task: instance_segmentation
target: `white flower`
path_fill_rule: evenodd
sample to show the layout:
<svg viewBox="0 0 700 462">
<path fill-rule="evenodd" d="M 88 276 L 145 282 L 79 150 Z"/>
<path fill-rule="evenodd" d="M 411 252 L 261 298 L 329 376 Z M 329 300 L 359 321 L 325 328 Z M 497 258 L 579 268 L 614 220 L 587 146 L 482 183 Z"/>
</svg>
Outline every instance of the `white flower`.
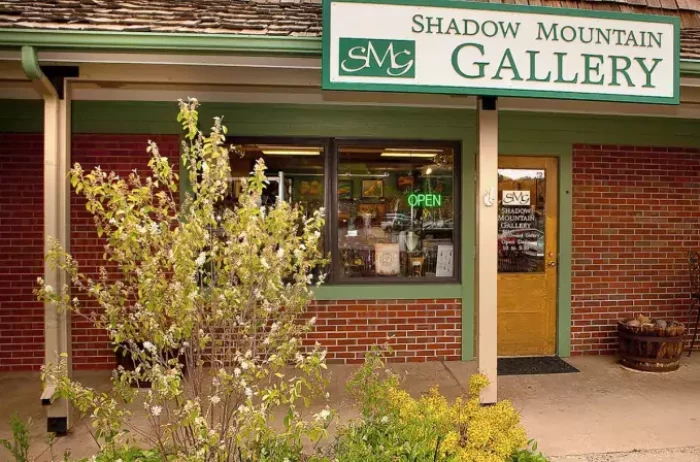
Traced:
<svg viewBox="0 0 700 462">
<path fill-rule="evenodd" d="M 234 374 L 237 378 L 238 377 L 241 375 L 241 369 L 237 368 L 235 368 L 234 370 Z"/>
<path fill-rule="evenodd" d="M 261 259 L 261 264 L 265 269 L 269 269 L 270 267 L 266 259 L 264 257 L 262 258 Z"/>
<path fill-rule="evenodd" d="M 195 261 L 195 262 L 198 267 L 202 267 L 204 265 L 206 258 L 206 254 L 205 252 L 201 252 Z"/>
<path fill-rule="evenodd" d="M 218 404 L 221 400 L 221 398 L 219 396 L 215 395 L 210 397 L 210 402 L 213 404 Z"/>
<path fill-rule="evenodd" d="M 46 293 L 53 293 L 53 289 L 51 285 L 45 285 L 44 289 Z"/>
<path fill-rule="evenodd" d="M 80 300 L 76 297 L 74 297 L 72 301 L 73 301 L 73 303 L 77 304 L 79 301 Z"/>
<path fill-rule="evenodd" d="M 253 390 L 251 388 L 247 387 L 245 389 L 245 394 L 248 398 L 252 398 L 253 394 Z"/>
<path fill-rule="evenodd" d="M 315 316 L 311 318 L 309 322 L 310 325 L 315 325 L 317 319 Z"/>
<path fill-rule="evenodd" d="M 282 258 L 284 255 L 284 249 L 281 247 L 280 247 L 277 252 L 276 254 L 278 258 Z"/>
<path fill-rule="evenodd" d="M 143 343 L 143 345 L 144 349 L 152 353 L 154 353 L 156 352 L 156 348 L 154 344 L 149 341 L 147 341 Z"/>
<path fill-rule="evenodd" d="M 157 405 L 151 407 L 151 414 L 156 417 L 160 416 L 160 415 L 162 411 L 162 407 Z"/>
<path fill-rule="evenodd" d="M 383 416 L 381 420 L 381 423 L 385 424 L 389 422 L 389 417 L 387 416 Z"/>
<path fill-rule="evenodd" d="M 326 420 L 331 416 L 331 412 L 327 409 L 324 409 L 319 413 L 320 417 L 324 420 Z"/>
</svg>

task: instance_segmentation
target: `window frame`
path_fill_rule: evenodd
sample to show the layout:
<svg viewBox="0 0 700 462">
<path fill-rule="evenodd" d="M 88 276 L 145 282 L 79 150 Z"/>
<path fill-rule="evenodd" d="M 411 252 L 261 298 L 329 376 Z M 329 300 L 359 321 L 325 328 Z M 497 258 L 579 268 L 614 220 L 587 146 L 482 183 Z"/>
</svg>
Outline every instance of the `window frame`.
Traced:
<svg viewBox="0 0 700 462">
<path fill-rule="evenodd" d="M 453 230 L 454 268 L 452 277 L 410 277 L 380 276 L 355 278 L 341 277 L 336 273 L 339 262 L 338 235 L 338 226 L 332 226 L 330 230 L 331 250 L 331 261 L 330 282 L 335 285 L 393 285 L 423 283 L 432 284 L 452 284 L 461 282 L 461 227 L 462 214 L 461 207 L 462 203 L 461 164 L 461 141 L 392 138 L 344 137 L 334 137 L 332 141 L 333 162 L 330 174 L 331 178 L 331 197 L 329 219 L 329 223 L 338 223 L 338 207 L 337 190 L 339 158 L 339 151 L 342 146 L 380 146 L 389 148 L 396 147 L 405 148 L 409 146 L 418 148 L 439 147 L 450 148 L 453 152 L 453 164 L 452 168 L 454 195 L 454 225 Z"/>
<path fill-rule="evenodd" d="M 226 144 L 287 144 L 307 146 L 322 146 L 324 150 L 324 173 L 323 182 L 324 188 L 325 226 L 324 246 L 327 255 L 331 254 L 326 285 L 344 286 L 363 285 L 395 285 L 420 283 L 437 285 L 461 283 L 462 275 L 462 174 L 462 142 L 458 140 L 442 140 L 399 138 L 292 136 L 238 136 L 230 134 L 226 140 Z M 358 146 L 405 147 L 410 146 L 418 148 L 431 147 L 453 149 L 453 164 L 452 168 L 454 197 L 453 201 L 454 213 L 453 228 L 454 268 L 452 277 L 409 277 L 379 276 L 355 278 L 341 277 L 336 273 L 339 262 L 338 235 L 338 200 L 337 195 L 339 156 L 339 149 L 344 146 Z"/>
</svg>

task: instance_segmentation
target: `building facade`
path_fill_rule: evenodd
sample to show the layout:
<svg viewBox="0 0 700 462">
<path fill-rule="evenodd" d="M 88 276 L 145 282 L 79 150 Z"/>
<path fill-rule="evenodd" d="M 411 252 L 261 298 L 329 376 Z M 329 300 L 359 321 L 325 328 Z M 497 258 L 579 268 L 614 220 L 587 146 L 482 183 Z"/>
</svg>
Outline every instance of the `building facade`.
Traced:
<svg viewBox="0 0 700 462">
<path fill-rule="evenodd" d="M 73 369 L 113 368 L 115 355 L 105 335 L 80 318 L 62 319 L 34 299 L 36 278 L 45 274 L 43 255 L 47 235 L 59 235 L 87 273 L 98 273 L 103 249 L 81 200 L 62 181 L 67 166 L 75 162 L 124 174 L 147 165 L 146 141 L 152 139 L 173 162 L 180 151 L 180 128 L 175 119 L 177 98 L 197 97 L 203 104 L 201 120 L 223 115 L 231 141 L 246 154 L 232 161 L 231 195 L 235 198 L 237 178 L 246 174 L 255 158 L 265 157 L 272 180 L 269 199 L 298 201 L 310 208 L 327 207 L 325 246 L 331 257 L 330 281 L 318 289 L 311 311 L 319 323 L 309 338 L 326 346 L 329 362 L 358 363 L 371 346 L 389 342 L 396 361 L 471 360 L 487 349 L 501 356 L 612 354 L 617 348 L 616 321 L 639 313 L 686 322 L 689 308 L 688 251 L 700 247 L 700 3 L 695 1 L 528 2 L 547 6 L 671 16 L 680 20 L 679 104 L 500 97 L 498 101 L 466 95 L 322 90 L 321 52 L 322 6 L 315 3 L 277 3 L 213 0 L 172 5 L 168 2 L 110 2 L 110 9 L 67 2 L 0 2 L 0 245 L 4 263 L 0 268 L 0 371 L 38 370 L 59 348 L 71 351 Z M 488 167 L 492 187 L 481 184 Z"/>
</svg>

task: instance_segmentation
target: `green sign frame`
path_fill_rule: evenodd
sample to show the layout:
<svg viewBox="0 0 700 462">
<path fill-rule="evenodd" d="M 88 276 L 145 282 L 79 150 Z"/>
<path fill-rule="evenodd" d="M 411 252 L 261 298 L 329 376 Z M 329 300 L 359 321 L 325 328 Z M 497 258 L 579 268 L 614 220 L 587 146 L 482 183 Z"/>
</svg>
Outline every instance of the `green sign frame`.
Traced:
<svg viewBox="0 0 700 462">
<path fill-rule="evenodd" d="M 322 89 L 329 91 L 345 91 L 468 95 L 481 96 L 531 98 L 542 98 L 612 102 L 624 102 L 675 105 L 680 104 L 680 36 L 681 22 L 679 17 L 605 11 L 508 4 L 445 0 L 323 0 L 322 72 Z M 331 44 L 331 7 L 332 3 L 347 3 L 393 5 L 474 10 L 487 10 L 505 12 L 538 14 L 560 16 L 622 20 L 641 22 L 672 24 L 675 34 L 673 63 L 674 68 L 673 97 L 608 94 L 604 93 L 537 90 L 502 89 L 468 86 L 415 85 L 380 83 L 332 82 L 330 76 Z"/>
</svg>

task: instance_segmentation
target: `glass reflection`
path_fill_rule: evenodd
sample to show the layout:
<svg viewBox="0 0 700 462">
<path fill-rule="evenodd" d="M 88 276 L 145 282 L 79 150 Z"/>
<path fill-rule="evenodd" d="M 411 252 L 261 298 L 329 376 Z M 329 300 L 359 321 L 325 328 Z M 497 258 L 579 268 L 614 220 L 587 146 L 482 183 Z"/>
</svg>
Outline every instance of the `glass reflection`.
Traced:
<svg viewBox="0 0 700 462">
<path fill-rule="evenodd" d="M 545 243 L 545 210 L 546 184 L 545 171 L 540 169 L 499 169 L 499 203 L 498 226 L 498 273 L 544 272 Z"/>
<path fill-rule="evenodd" d="M 342 278 L 449 278 L 455 275 L 454 229 L 455 213 L 454 152 L 450 147 L 388 147 L 380 145 L 347 145 L 339 147 L 337 187 L 338 225 L 338 260 L 337 273 Z"/>
</svg>

